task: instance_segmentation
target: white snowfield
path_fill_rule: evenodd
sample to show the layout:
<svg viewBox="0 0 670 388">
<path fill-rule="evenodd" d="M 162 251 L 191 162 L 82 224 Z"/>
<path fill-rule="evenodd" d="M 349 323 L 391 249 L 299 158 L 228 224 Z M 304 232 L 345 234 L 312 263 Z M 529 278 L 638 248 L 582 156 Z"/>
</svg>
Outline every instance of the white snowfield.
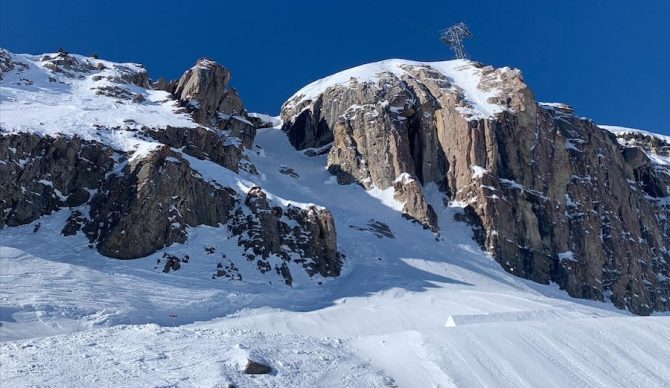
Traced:
<svg viewBox="0 0 670 388">
<path fill-rule="evenodd" d="M 82 233 L 64 238 L 59 234 L 70 211 L 62 210 L 26 226 L 0 229 L 0 387 L 227 387 L 373 387 L 660 387 L 670 385 L 670 316 L 636 317 L 607 303 L 568 298 L 556 285 L 541 285 L 509 275 L 473 241 L 471 228 L 452 219 L 461 210 L 456 203 L 446 209 L 435 186 L 425 188 L 439 214 L 441 231 L 438 236 L 404 219 L 385 193 L 367 192 L 358 185 L 336 185 L 326 170 L 326 155 L 309 158 L 291 147 L 285 135 L 278 127 L 259 131 L 254 148 L 248 153 L 260 175 L 237 175 L 210 162 L 185 157 L 186 162 L 203 176 L 243 191 L 258 183 L 274 200 L 328 207 L 335 217 L 339 250 L 347 256 L 342 276 L 335 278 L 309 277 L 297 264 L 292 268 L 294 287 L 288 288 L 274 270 L 263 274 L 241 256 L 242 251 L 224 229 L 203 226 L 190 229 L 187 244 L 176 244 L 142 259 L 125 261 L 106 258 L 91 249 Z M 40 131 L 42 127 L 75 125 L 107 98 L 92 94 L 89 108 L 77 110 L 87 94 L 69 90 L 60 100 L 34 96 L 47 91 L 11 89 L 2 83 L 2 124 L 14 130 Z M 42 125 L 21 121 L 18 111 L 25 92 L 34 95 L 26 121 L 41 110 L 55 113 Z M 191 256 L 178 272 L 162 273 L 162 264 L 155 264 L 164 253 Z M 274 372 L 254 377 L 241 373 L 247 358 L 267 363 Z M 211 277 L 219 265 L 236 264 L 243 280 Z M 189 120 L 173 112 L 171 106 L 149 102 L 146 109 L 166 110 L 169 120 Z M 60 116 L 49 104 L 72 104 L 74 113 Z M 377 231 L 375 222 L 386 224 L 393 238 Z M 296 173 L 289 175 L 281 172 L 286 166 Z M 5 106 L 15 112 L 5 117 Z"/>
</svg>

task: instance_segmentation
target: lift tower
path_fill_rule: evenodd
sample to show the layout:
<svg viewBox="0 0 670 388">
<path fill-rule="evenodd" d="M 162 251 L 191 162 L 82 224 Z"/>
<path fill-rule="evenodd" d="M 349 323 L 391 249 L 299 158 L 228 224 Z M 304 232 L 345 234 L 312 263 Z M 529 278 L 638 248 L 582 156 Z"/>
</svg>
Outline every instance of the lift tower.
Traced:
<svg viewBox="0 0 670 388">
<path fill-rule="evenodd" d="M 472 33 L 466 24 L 461 22 L 450 27 L 440 31 L 440 39 L 443 43 L 451 48 L 454 52 L 457 59 L 467 59 L 468 56 L 464 46 L 463 39 L 472 37 Z"/>
</svg>

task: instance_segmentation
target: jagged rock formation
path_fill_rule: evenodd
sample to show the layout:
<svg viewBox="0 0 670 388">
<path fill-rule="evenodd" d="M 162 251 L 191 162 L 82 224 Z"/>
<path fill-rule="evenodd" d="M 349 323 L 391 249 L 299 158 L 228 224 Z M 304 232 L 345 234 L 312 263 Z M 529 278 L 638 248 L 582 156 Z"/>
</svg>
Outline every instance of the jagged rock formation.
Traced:
<svg viewBox="0 0 670 388">
<path fill-rule="evenodd" d="M 293 278 L 288 263 L 298 263 L 310 275 L 337 276 L 341 266 L 341 255 L 337 252 L 335 227 L 330 213 L 324 209 L 270 204 L 258 187 L 248 194 L 232 184 L 213 180 L 193 165 L 193 161 L 206 161 L 212 168 L 226 170 L 233 181 L 240 170 L 253 175 L 255 167 L 246 159 L 244 148 L 251 148 L 257 128 L 268 123 L 257 116 L 252 124 L 236 91 L 226 88 L 231 73 L 210 60 L 201 60 L 176 83 L 163 83 L 162 88 L 170 90 L 172 94 L 152 88 L 146 72 L 140 65 L 115 63 L 61 53 L 41 56 L 18 56 L 0 49 L 1 78 L 11 101 L 21 101 L 25 94 L 47 108 L 40 106 L 42 115 L 21 116 L 10 109 L 3 113 L 0 139 L 0 228 L 27 224 L 51 213 L 69 208 L 70 214 L 62 229 L 64 237 L 83 233 L 102 255 L 124 259 L 143 257 L 173 244 L 187 242 L 190 227 L 205 225 L 222 228 L 222 239 L 230 232 L 251 254 L 259 255 L 259 269 L 266 269 L 271 255 L 281 261 L 275 269 L 290 286 Z M 40 88 L 59 87 L 64 100 L 82 108 L 71 113 L 52 112 L 47 107 L 61 104 Z M 164 272 L 178 270 L 180 261 L 167 261 Z"/>
<path fill-rule="evenodd" d="M 175 83 L 163 86 L 164 90 L 171 92 L 191 114 L 196 122 L 204 126 L 213 126 L 229 132 L 231 137 L 240 139 L 246 148 L 250 148 L 253 143 L 256 130 L 244 108 L 242 100 L 235 89 L 228 89 L 227 86 L 232 74 L 222 66 L 211 60 L 202 58 Z"/>
<path fill-rule="evenodd" d="M 270 255 L 277 255 L 283 260 L 282 265 L 276 265 L 274 269 L 284 278 L 287 285 L 292 285 L 292 277 L 285 263 L 292 261 L 301 263 L 310 276 L 318 273 L 324 276 L 337 276 L 340 272 L 342 257 L 337 251 L 336 232 L 333 218 L 328 210 L 314 206 L 303 209 L 293 206 L 284 207 L 271 203 L 261 188 L 256 186 L 250 189 L 244 202 L 248 210 L 241 208 L 237 210 L 235 221 L 230 226 L 233 235 L 239 236 L 239 244 L 245 248 L 247 260 L 256 262 L 260 271 L 266 271 L 272 268 L 267 260 Z M 304 257 L 317 258 L 308 262 Z"/>
<path fill-rule="evenodd" d="M 668 171 L 654 163 L 641 148 L 622 147 L 614 136 L 585 119 L 574 116 L 569 108 L 558 104 L 539 105 L 517 69 L 496 69 L 463 60 L 430 64 L 393 60 L 351 69 L 304 87 L 282 107 L 282 119 L 291 143 L 298 149 L 330 147 L 327 166 L 341 184 L 357 182 L 368 188 L 395 188 L 395 198 L 403 204 L 403 213 L 435 231 L 439 226 L 433 209 L 423 195 L 422 186 L 435 184 L 447 200 L 465 204 L 465 217 L 481 228 L 478 240 L 508 272 L 542 283 L 556 282 L 574 297 L 612 301 L 617 306 L 641 314 L 670 310 L 670 217 Z M 656 141 L 646 149 L 666 149 Z"/>
</svg>

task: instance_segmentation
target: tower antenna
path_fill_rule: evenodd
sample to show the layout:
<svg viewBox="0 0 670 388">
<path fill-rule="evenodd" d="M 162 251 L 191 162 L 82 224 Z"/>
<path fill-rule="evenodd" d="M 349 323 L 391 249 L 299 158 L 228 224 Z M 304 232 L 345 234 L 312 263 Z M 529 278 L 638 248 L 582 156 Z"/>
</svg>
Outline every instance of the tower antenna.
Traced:
<svg viewBox="0 0 670 388">
<path fill-rule="evenodd" d="M 472 37 L 472 33 L 466 24 L 461 22 L 440 31 L 440 40 L 452 49 L 457 59 L 467 59 L 468 55 L 465 49 L 463 39 Z"/>
</svg>

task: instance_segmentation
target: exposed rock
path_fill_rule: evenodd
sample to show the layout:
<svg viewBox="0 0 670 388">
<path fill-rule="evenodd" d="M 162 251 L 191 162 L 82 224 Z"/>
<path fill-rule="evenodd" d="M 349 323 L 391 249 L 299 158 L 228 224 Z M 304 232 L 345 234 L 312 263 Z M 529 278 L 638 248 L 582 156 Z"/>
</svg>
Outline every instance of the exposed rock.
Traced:
<svg viewBox="0 0 670 388">
<path fill-rule="evenodd" d="M 399 178 L 395 180 L 393 187 L 395 192 L 393 197 L 398 201 L 403 203 L 403 212 L 405 217 L 419 223 L 425 227 L 433 231 L 437 231 L 437 216 L 433 208 L 426 200 L 423 194 L 422 188 L 419 182 L 406 174 L 402 174 Z"/>
<path fill-rule="evenodd" d="M 239 165 L 242 158 L 242 150 L 234 144 L 230 144 L 225 136 L 223 136 L 212 129 L 203 127 L 191 128 L 180 128 L 169 126 L 165 128 L 159 129 L 145 129 L 144 133 L 154 139 L 162 143 L 172 147 L 182 149 L 184 153 L 200 159 L 208 159 L 235 172 L 239 172 Z"/>
<path fill-rule="evenodd" d="M 61 232 L 62 235 L 67 236 L 74 235 L 78 232 L 85 226 L 88 221 L 81 211 L 75 209 L 68 218 L 66 224 L 63 228 Z"/>
<path fill-rule="evenodd" d="M 231 136 L 241 139 L 245 147 L 250 148 L 256 133 L 256 128 L 248 119 L 241 99 L 236 90 L 226 88 L 231 76 L 230 72 L 222 66 L 211 60 L 204 58 L 198 61 L 194 67 L 185 72 L 177 83 L 173 93 L 191 113 L 195 121 L 204 126 L 213 126 L 231 132 Z M 164 83 L 158 86 L 169 87 Z"/>
<path fill-rule="evenodd" d="M 286 175 L 293 177 L 291 178 L 299 179 L 300 177 L 298 173 L 293 169 L 289 167 L 285 166 L 280 166 L 278 171 L 283 174 Z"/>
<path fill-rule="evenodd" d="M 218 123 L 219 127 L 226 131 L 229 131 L 230 136 L 241 140 L 242 144 L 247 148 L 251 148 L 256 134 L 256 130 L 252 123 L 244 117 L 240 115 L 231 115 L 219 114 L 219 119 Z"/>
<path fill-rule="evenodd" d="M 247 374 L 269 374 L 272 370 L 273 369 L 269 366 L 259 362 L 251 360 L 247 360 L 247 363 L 244 369 L 244 373 Z"/>
<path fill-rule="evenodd" d="M 179 258 L 173 255 L 168 254 L 164 254 L 163 257 L 165 260 L 165 264 L 163 270 L 164 273 L 168 273 L 171 271 L 176 271 L 180 269 L 181 267 L 181 262 Z"/>
<path fill-rule="evenodd" d="M 103 70 L 106 68 L 103 62 L 99 60 L 80 56 L 70 55 L 66 53 L 61 53 L 54 55 L 46 55 L 42 56 L 41 61 L 44 67 L 56 73 L 72 78 L 81 78 L 83 73 L 89 73 L 98 70 Z M 144 88 L 149 87 L 148 73 L 144 70 L 142 65 L 136 64 L 114 64 L 114 67 L 120 74 L 119 78 L 111 80 L 112 82 L 133 84 Z"/>
<path fill-rule="evenodd" d="M 115 98 L 123 100 L 131 100 L 135 101 L 132 93 L 126 89 L 118 86 L 102 86 L 96 88 L 96 94 Z"/>
<path fill-rule="evenodd" d="M 191 170 L 189 163 L 168 147 L 164 146 L 153 152 L 147 157 L 128 164 L 122 176 L 111 176 L 105 187 L 106 196 L 95 196 L 91 202 L 91 218 L 97 226 L 97 231 L 86 230 L 90 238 L 95 241 L 100 252 L 108 256 L 126 259 L 141 257 L 176 242 L 183 243 L 187 237 L 185 226 L 208 225 L 214 226 L 226 223 L 236 203 L 236 194 L 233 190 L 216 187 L 205 181 Z"/>
<path fill-rule="evenodd" d="M 454 83 L 464 73 L 453 73 L 451 77 L 426 64 L 405 63 L 369 79 L 343 81 L 324 87 L 315 94 L 308 87 L 286 103 L 281 111 L 285 129 L 292 144 L 299 149 L 318 148 L 333 143 L 328 155 L 328 168 L 341 184 L 360 183 L 366 187 L 395 188 L 395 198 L 404 205 L 402 213 L 434 230 L 437 226 L 435 213 L 422 194 L 422 186 L 434 185 L 444 193 L 445 200 L 466 204 L 466 216 L 479 230 L 478 239 L 508 272 L 542 283 L 556 282 L 572 296 L 600 300 L 608 298 L 617 306 L 642 315 L 670 309 L 670 211 L 667 204 L 668 175 L 638 150 L 621 147 L 612 135 L 587 120 L 573 116 L 571 108 L 559 104 L 539 105 L 517 70 L 483 67 L 475 63 L 460 61 L 452 70 L 476 75 L 479 80 L 478 91 L 465 90 L 473 86 Z M 657 142 L 649 148 L 663 149 Z M 482 102 L 481 95 L 490 96 Z"/>
<path fill-rule="evenodd" d="M 174 93 L 177 98 L 182 101 L 192 101 L 198 104 L 198 113 L 194 115 L 197 121 L 206 125 L 209 119 L 219 112 L 219 108 L 228 93 L 226 88 L 232 74 L 222 66 L 211 60 L 204 58 L 197 61 L 195 66 L 185 72 L 178 82 Z"/>
<path fill-rule="evenodd" d="M 319 274 L 323 276 L 336 276 L 340 273 L 342 258 L 337 249 L 335 225 L 331 214 L 328 210 L 312 206 L 306 209 L 290 205 L 285 208 L 276 205 L 272 206 L 265 193 L 257 186 L 248 191 L 245 203 L 251 213 L 240 211 L 236 214 L 235 220 L 231 225 L 231 230 L 234 235 L 245 235 L 246 239 L 240 238 L 239 243 L 251 254 L 267 259 L 272 255 L 276 255 L 286 262 L 294 261 L 300 262 L 310 275 Z M 289 286 L 292 281 L 288 267 L 283 270 L 280 266 L 280 271 Z M 259 269 L 269 270 L 267 262 L 259 260 Z M 296 253 L 298 257 L 292 259 L 292 253 Z"/>
<path fill-rule="evenodd" d="M 162 77 L 160 77 L 159 80 L 152 83 L 152 86 L 154 89 L 166 91 L 170 93 L 174 93 L 177 86 L 178 80 L 172 80 L 168 81 L 166 80 Z"/>
<path fill-rule="evenodd" d="M 73 234 L 82 229 L 87 235 L 103 254 L 114 257 L 125 258 L 142 257 L 174 242 L 183 242 L 186 237 L 184 225 L 216 225 L 226 222 L 230 210 L 236 206 L 235 192 L 212 186 L 195 175 L 187 163 L 168 147 L 164 147 L 145 158 L 126 164 L 119 174 L 112 174 L 118 152 L 101 143 L 84 141 L 77 137 L 41 137 L 33 134 L 19 133 L 0 136 L 0 159 L 7 163 L 0 163 L 0 210 L 3 216 L 0 225 L 16 226 L 28 223 L 63 207 L 76 207 L 86 204 L 90 207 L 90 220 L 84 219 L 82 212 L 75 209 L 63 229 L 63 235 Z"/>
<path fill-rule="evenodd" d="M 63 228 L 63 235 L 72 235 L 82 230 L 103 255 L 125 259 L 143 257 L 176 242 L 184 242 L 187 237 L 186 226 L 207 225 L 216 226 L 230 222 L 233 211 L 240 212 L 231 226 L 240 239 L 240 243 L 250 251 L 265 258 L 272 254 L 302 263 L 310 275 L 335 276 L 339 274 L 342 259 L 337 251 L 334 224 L 328 211 L 315 208 L 310 209 L 270 207 L 265 194 L 258 188 L 251 190 L 244 208 L 240 207 L 235 190 L 210 184 L 191 169 L 189 163 L 168 146 L 160 147 L 145 157 L 128 161 L 128 157 L 100 143 L 84 141 L 78 138 L 57 137 L 53 138 L 23 133 L 2 135 L 0 142 L 0 176 L 6 184 L 0 185 L 2 224 L 13 226 L 22 225 L 64 207 L 88 206 L 90 219 L 75 208 Z M 205 129 L 183 130 L 169 127 L 163 134 L 171 139 L 204 140 L 193 135 L 199 130 L 204 134 L 213 133 Z M 174 144 L 198 156 L 217 157 L 226 147 L 203 149 L 190 142 Z M 217 273 L 237 280 L 241 279 L 235 264 L 231 263 L 225 272 Z M 279 265 L 278 270 L 288 284 L 293 282 L 288 266 Z M 164 267 L 176 270 L 179 265 L 172 260 Z M 264 260 L 263 271 L 269 271 L 273 268 Z M 213 140 L 209 147 L 218 144 Z M 289 223 L 298 225 L 289 228 Z"/>
<path fill-rule="evenodd" d="M 270 116 L 265 114 L 254 113 L 250 113 L 246 115 L 248 119 L 253 125 L 256 129 L 265 128 L 271 128 L 279 125 L 279 120 L 275 117 Z"/>
<path fill-rule="evenodd" d="M 95 190 L 103 185 L 106 173 L 112 169 L 114 150 L 99 143 L 85 141 L 79 138 L 50 138 L 27 133 L 1 134 L 0 141 L 0 165 L 0 207 L 1 212 L 0 225 L 16 226 L 29 223 L 64 206 L 80 206 L 89 196 L 87 190 Z"/>
<path fill-rule="evenodd" d="M 145 101 L 145 99 L 143 95 L 139 93 L 135 93 L 132 98 L 132 102 L 137 103 L 141 103 Z"/>
<path fill-rule="evenodd" d="M 384 238 L 394 239 L 395 236 L 388 225 L 379 221 L 371 219 L 366 227 L 362 227 L 351 225 L 349 227 L 356 230 L 363 231 L 367 231 L 372 233 L 379 238 Z"/>
<path fill-rule="evenodd" d="M 4 79 L 4 74 L 13 70 L 14 70 L 18 63 L 13 62 L 10 52 L 4 49 L 0 48 L 0 80 Z M 26 65 L 23 65 L 25 70 Z"/>
</svg>

